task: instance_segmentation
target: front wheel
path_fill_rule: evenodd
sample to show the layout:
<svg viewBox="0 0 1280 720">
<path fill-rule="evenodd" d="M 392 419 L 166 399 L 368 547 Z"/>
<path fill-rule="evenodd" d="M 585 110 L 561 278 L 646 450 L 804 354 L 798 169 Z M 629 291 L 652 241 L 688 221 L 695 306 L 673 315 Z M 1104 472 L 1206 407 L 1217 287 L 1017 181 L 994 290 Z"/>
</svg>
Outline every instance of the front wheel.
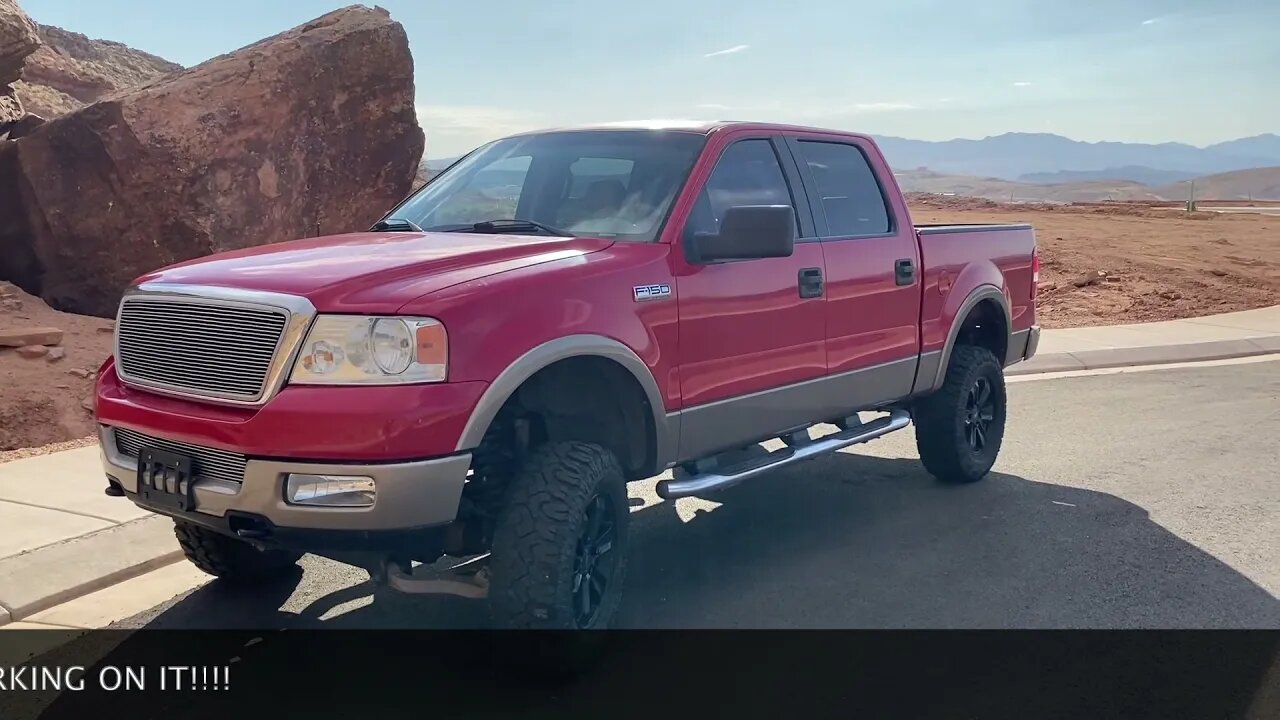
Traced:
<svg viewBox="0 0 1280 720">
<path fill-rule="evenodd" d="M 942 388 L 917 403 L 914 410 L 918 451 L 927 470 L 941 481 L 955 483 L 975 482 L 986 476 L 993 465 L 1001 447 L 1006 420 L 1006 393 L 1002 367 L 994 355 L 984 348 L 963 345 L 954 348 Z"/>
<path fill-rule="evenodd" d="M 625 481 L 615 455 L 599 445 L 577 441 L 549 443 L 534 450 L 511 480 L 507 501 L 497 521 L 492 542 L 490 604 L 494 624 L 501 628 L 591 629 L 607 627 L 620 603 L 626 569 L 629 511 Z"/>
</svg>

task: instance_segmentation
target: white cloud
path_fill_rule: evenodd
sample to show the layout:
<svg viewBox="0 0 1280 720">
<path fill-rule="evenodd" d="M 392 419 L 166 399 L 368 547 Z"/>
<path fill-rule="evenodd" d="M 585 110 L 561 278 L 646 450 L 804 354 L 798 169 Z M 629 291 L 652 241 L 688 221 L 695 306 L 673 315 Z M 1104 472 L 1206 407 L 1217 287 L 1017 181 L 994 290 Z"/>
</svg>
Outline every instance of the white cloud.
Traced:
<svg viewBox="0 0 1280 720">
<path fill-rule="evenodd" d="M 1016 87 L 1027 87 L 1032 85 L 1034 83 L 1027 81 L 1017 81 L 1011 84 Z"/>
<path fill-rule="evenodd" d="M 482 144 L 504 136 L 544 127 L 548 123 L 536 114 L 488 106 L 468 106 L 430 105 L 416 107 L 417 117 L 426 134 L 426 157 L 437 158 L 463 153 Z"/>
<path fill-rule="evenodd" d="M 1159 18 L 1153 18 L 1142 21 L 1141 25 L 1146 26 L 1155 24 L 1159 22 Z"/>
<path fill-rule="evenodd" d="M 752 46 L 745 44 L 740 44 L 729 48 L 708 53 L 703 56 L 708 58 L 739 53 L 748 49 Z"/>
</svg>

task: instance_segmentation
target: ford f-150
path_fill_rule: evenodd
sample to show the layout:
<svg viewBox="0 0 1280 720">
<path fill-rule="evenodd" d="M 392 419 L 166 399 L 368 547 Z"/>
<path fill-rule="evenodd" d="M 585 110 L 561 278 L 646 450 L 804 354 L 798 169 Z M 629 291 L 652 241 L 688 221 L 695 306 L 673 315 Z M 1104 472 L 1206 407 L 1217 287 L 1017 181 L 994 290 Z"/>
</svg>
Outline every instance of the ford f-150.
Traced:
<svg viewBox="0 0 1280 720">
<path fill-rule="evenodd" d="M 628 482 L 672 472 L 656 486 L 665 499 L 708 494 L 782 466 L 879 437 L 913 424 L 923 466 L 941 481 L 966 484 L 986 476 L 999 453 L 1007 416 L 1003 368 L 1035 353 L 1037 257 L 1034 232 L 1026 225 L 917 226 L 879 148 L 865 135 L 780 125 L 726 122 L 621 124 L 523 134 L 495 141 L 461 158 L 364 232 L 305 239 L 212 255 L 148 273 L 127 290 L 119 306 L 114 354 L 99 371 L 95 403 L 109 493 L 175 519 L 177 539 L 191 562 L 228 582 L 257 580 L 289 572 L 304 551 L 366 566 L 377 581 L 408 592 L 441 592 L 487 599 L 497 627 L 592 628 L 607 626 L 621 601 L 628 544 Z"/>
</svg>

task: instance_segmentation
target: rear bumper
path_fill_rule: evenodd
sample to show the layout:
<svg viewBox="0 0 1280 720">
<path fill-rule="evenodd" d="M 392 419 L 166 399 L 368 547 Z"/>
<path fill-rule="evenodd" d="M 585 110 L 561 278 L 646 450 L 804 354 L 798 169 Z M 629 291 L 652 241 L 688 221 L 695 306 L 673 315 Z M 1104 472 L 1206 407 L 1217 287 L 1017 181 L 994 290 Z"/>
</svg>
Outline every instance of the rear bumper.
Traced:
<svg viewBox="0 0 1280 720">
<path fill-rule="evenodd" d="M 1036 354 L 1041 333 L 1041 326 L 1035 325 L 1029 329 L 1028 339 L 1023 356 L 1023 360 L 1029 360 Z"/>
<path fill-rule="evenodd" d="M 1041 328 L 1037 325 L 1032 325 L 1030 328 L 1012 333 L 1009 344 L 1005 361 L 1006 366 L 1029 359 L 1034 356 L 1037 350 L 1041 332 Z"/>
<path fill-rule="evenodd" d="M 238 514 L 264 519 L 274 527 L 313 530 L 356 531 L 400 531 L 447 524 L 455 519 L 471 458 L 469 452 L 433 459 L 391 463 L 325 462 L 247 459 L 242 483 L 237 484 L 204 480 L 194 485 L 195 509 L 199 515 L 225 519 Z M 372 477 L 375 483 L 376 499 L 371 507 L 329 507 L 294 505 L 285 502 L 285 478 L 291 473 Z M 141 507 L 178 517 L 182 514 L 148 506 L 137 497 L 137 459 L 119 452 L 112 427 L 101 426 L 100 447 L 105 472 Z"/>
</svg>

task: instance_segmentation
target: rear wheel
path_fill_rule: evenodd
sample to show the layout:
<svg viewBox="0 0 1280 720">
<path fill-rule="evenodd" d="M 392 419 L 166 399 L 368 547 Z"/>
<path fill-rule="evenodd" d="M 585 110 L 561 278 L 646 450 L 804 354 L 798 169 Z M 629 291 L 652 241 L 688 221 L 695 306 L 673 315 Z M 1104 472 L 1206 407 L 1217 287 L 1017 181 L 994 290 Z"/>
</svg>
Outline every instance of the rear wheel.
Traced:
<svg viewBox="0 0 1280 720">
<path fill-rule="evenodd" d="M 551 443 L 535 449 L 512 479 L 507 501 L 496 525 L 492 544 L 490 602 L 494 625 L 504 628 L 541 628 L 582 629 L 607 627 L 619 605 L 625 576 L 629 513 L 625 481 L 615 455 L 598 445 L 576 441 Z"/>
<path fill-rule="evenodd" d="M 188 560 L 205 572 L 232 583 L 270 580 L 297 572 L 296 563 L 303 553 L 275 549 L 260 550 L 246 542 L 224 535 L 190 523 L 175 520 L 175 535 Z"/>
<path fill-rule="evenodd" d="M 922 461 L 928 471 L 942 481 L 956 483 L 974 482 L 984 477 L 992 467 L 1001 447 L 1006 418 L 1006 394 L 1002 367 L 993 354 L 985 348 L 963 345 L 954 348 L 942 388 L 917 403 L 914 409 L 917 445 Z"/>
</svg>

